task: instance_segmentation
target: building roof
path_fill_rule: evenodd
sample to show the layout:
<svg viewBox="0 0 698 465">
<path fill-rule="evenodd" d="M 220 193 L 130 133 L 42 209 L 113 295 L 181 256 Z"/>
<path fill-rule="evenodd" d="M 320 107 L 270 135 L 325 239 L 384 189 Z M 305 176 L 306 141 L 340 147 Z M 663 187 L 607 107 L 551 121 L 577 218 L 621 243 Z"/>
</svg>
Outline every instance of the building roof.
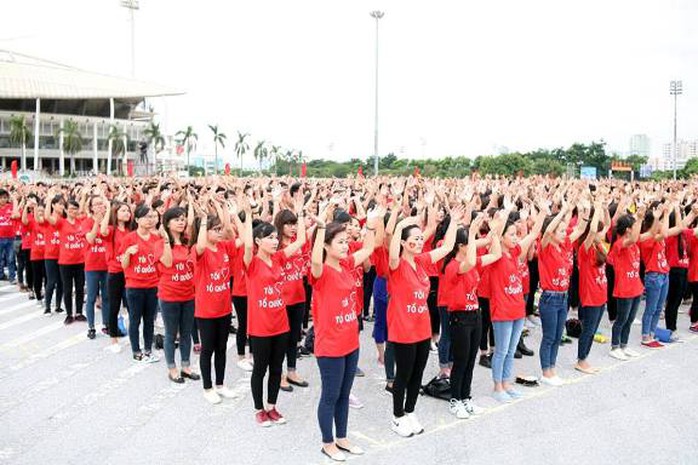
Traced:
<svg viewBox="0 0 698 465">
<path fill-rule="evenodd" d="M 54 99 L 105 99 L 112 98 L 140 100 L 144 97 L 154 97 L 184 94 L 184 92 L 173 88 L 142 81 L 96 73 L 33 57 L 0 49 L 0 99 L 33 99 L 37 98 Z"/>
</svg>

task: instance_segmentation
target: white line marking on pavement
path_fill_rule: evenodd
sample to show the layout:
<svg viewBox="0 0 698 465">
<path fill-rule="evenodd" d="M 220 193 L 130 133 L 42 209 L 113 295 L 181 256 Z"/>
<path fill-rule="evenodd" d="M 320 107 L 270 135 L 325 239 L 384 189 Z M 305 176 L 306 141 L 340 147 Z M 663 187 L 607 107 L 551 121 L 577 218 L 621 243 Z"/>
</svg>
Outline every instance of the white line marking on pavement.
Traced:
<svg viewBox="0 0 698 465">
<path fill-rule="evenodd" d="M 88 340 L 82 332 L 81 333 L 73 336 L 61 342 L 39 352 L 34 354 L 28 358 L 6 368 L 0 369 L 0 372 L 15 372 L 32 365 L 39 361 L 47 358 L 63 350 Z M 8 375 L 0 377 L 0 380 L 5 379 Z"/>
<path fill-rule="evenodd" d="M 20 303 L 9 308 L 2 310 L 0 310 L 0 316 L 4 316 L 5 315 L 16 311 L 34 306 L 37 308 L 36 305 L 35 301 L 27 301 L 29 302 Z M 41 314 L 41 313 L 40 309 L 36 311 Z"/>
<path fill-rule="evenodd" d="M 4 323 L 0 324 L 0 331 L 4 330 L 17 325 L 27 322 L 40 317 L 42 313 L 37 311 L 27 314 L 26 314 L 8 321 Z"/>
<path fill-rule="evenodd" d="M 60 329 L 65 327 L 65 325 L 61 320 L 52 324 L 43 327 L 31 333 L 27 334 L 23 336 L 10 341 L 0 346 L 0 352 L 4 350 L 17 347 L 22 345 L 34 339 L 38 338 L 56 330 Z"/>
</svg>

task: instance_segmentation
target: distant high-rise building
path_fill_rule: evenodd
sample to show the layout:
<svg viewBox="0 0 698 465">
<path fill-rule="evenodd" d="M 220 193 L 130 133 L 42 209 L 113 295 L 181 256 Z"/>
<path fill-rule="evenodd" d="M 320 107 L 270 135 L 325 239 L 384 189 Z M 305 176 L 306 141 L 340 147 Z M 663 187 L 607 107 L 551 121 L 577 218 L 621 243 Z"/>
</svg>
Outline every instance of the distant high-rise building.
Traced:
<svg viewBox="0 0 698 465">
<path fill-rule="evenodd" d="M 698 140 L 685 141 L 680 139 L 677 143 L 676 161 L 677 169 L 682 169 L 685 165 L 688 159 L 698 157 Z M 663 146 L 663 156 L 666 169 L 673 169 L 673 143 L 665 143 Z"/>
<path fill-rule="evenodd" d="M 649 158 L 651 154 L 651 142 L 649 137 L 645 134 L 637 134 L 630 137 L 628 155 L 634 155 L 643 156 Z"/>
</svg>

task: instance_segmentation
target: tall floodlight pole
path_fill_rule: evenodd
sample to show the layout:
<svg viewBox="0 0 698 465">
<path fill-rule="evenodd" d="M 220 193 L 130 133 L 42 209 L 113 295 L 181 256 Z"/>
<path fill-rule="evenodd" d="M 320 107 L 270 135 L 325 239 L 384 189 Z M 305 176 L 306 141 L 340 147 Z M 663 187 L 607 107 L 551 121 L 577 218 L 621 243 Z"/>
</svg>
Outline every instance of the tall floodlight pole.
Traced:
<svg viewBox="0 0 698 465">
<path fill-rule="evenodd" d="M 677 141 L 677 101 L 678 95 L 682 95 L 682 81 L 670 81 L 670 95 L 674 96 L 674 116 L 673 139 L 673 179 L 676 180 L 677 178 L 677 154 L 678 150 Z"/>
<path fill-rule="evenodd" d="M 139 0 L 121 0 L 121 6 L 126 8 L 130 10 L 131 33 L 131 78 L 135 78 L 135 16 L 134 14 L 136 10 L 139 10 Z"/>
<path fill-rule="evenodd" d="M 379 56 L 379 45 L 378 41 L 379 37 L 379 20 L 384 16 L 384 12 L 375 10 L 370 13 L 370 16 L 374 18 L 376 22 L 375 51 L 375 110 L 374 133 L 374 175 L 377 176 L 379 163 L 378 156 L 378 82 L 379 74 L 378 70 Z"/>
</svg>

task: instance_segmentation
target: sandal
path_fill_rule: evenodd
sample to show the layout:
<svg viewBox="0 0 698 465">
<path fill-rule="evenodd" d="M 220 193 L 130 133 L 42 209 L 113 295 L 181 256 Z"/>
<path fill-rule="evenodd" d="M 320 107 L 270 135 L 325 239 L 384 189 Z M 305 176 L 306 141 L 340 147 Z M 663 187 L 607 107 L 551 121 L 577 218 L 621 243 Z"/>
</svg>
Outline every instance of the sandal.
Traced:
<svg viewBox="0 0 698 465">
<path fill-rule="evenodd" d="M 303 388 L 310 386 L 308 382 L 304 380 L 300 381 L 296 381 L 290 378 L 287 378 L 287 382 L 290 384 L 300 387 L 304 387 Z"/>
<path fill-rule="evenodd" d="M 335 453 L 332 454 L 328 452 L 323 448 L 321 448 L 321 452 L 326 456 L 329 458 L 334 461 L 341 462 L 345 462 L 347 459 L 346 455 L 343 452 L 339 451 Z"/>
<path fill-rule="evenodd" d="M 592 368 L 585 368 L 578 366 L 580 365 L 575 365 L 575 370 L 576 370 L 583 373 L 593 375 L 598 373 L 599 371 L 598 369 Z"/>
<path fill-rule="evenodd" d="M 181 376 L 181 377 L 191 379 L 189 380 L 197 381 L 201 379 L 201 376 L 198 374 L 193 372 L 187 373 L 183 371 L 180 372 Z"/>
<path fill-rule="evenodd" d="M 168 378 L 173 382 L 179 384 L 183 384 L 185 381 L 183 377 L 181 376 L 173 377 L 172 375 L 168 373 Z"/>
</svg>

